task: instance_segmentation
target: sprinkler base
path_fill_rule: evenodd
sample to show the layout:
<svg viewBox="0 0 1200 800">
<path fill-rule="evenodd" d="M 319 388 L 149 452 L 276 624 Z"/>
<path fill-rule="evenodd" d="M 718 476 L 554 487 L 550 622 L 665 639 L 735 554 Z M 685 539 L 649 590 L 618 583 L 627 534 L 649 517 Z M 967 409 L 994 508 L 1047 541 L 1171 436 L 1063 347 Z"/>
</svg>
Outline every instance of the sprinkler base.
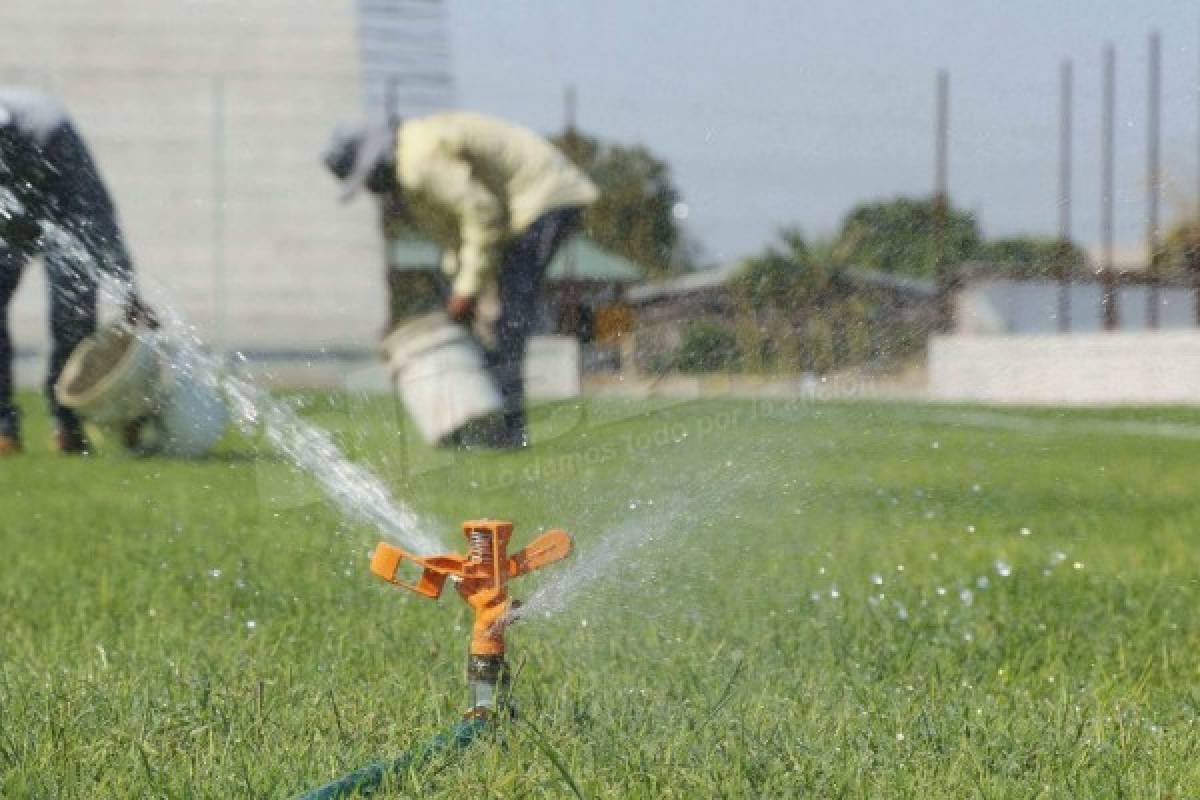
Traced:
<svg viewBox="0 0 1200 800">
<path fill-rule="evenodd" d="M 470 654 L 467 663 L 468 709 L 464 718 L 469 719 L 477 718 L 488 719 L 511 709 L 509 702 L 510 671 L 503 655 L 482 655 Z"/>
</svg>

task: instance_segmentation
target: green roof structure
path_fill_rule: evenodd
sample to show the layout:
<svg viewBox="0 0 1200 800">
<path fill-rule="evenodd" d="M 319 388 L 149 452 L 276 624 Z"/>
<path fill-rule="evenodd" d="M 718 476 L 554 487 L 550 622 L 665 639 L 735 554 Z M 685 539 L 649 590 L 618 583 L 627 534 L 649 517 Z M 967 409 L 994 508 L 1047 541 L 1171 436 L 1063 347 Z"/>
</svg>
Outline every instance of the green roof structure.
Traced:
<svg viewBox="0 0 1200 800">
<path fill-rule="evenodd" d="M 585 236 L 577 234 L 559 248 L 546 273 L 547 280 L 558 282 L 565 281 L 580 281 L 614 283 L 635 283 L 644 279 L 644 270 L 632 261 L 603 248 Z"/>
<path fill-rule="evenodd" d="M 546 279 L 553 282 L 578 281 L 605 283 L 637 283 L 644 279 L 645 271 L 635 263 L 602 247 L 585 236 L 576 234 L 559 248 L 547 271 Z M 421 236 L 394 238 L 388 242 L 390 264 L 393 269 L 406 270 L 437 270 L 442 254 L 436 244 Z"/>
</svg>

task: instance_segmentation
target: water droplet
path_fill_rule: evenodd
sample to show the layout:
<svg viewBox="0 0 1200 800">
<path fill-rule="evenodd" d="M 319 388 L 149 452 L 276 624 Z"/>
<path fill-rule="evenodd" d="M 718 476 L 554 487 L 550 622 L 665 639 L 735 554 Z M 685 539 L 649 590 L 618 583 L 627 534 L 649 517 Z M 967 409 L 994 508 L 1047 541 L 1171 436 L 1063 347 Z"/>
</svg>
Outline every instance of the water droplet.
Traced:
<svg viewBox="0 0 1200 800">
<path fill-rule="evenodd" d="M 870 576 L 870 580 L 873 584 L 877 585 L 881 585 L 885 582 L 881 574 L 875 573 Z"/>
<path fill-rule="evenodd" d="M 983 590 L 988 588 L 990 584 L 989 580 L 987 576 L 979 576 L 976 580 L 976 585 L 978 589 Z"/>
<path fill-rule="evenodd" d="M 252 619 L 247 620 L 245 624 L 247 629 L 252 631 L 256 629 L 257 625 L 256 621 Z"/>
<path fill-rule="evenodd" d="M 898 732 L 895 734 L 897 742 L 898 741 L 903 741 L 905 740 L 905 736 L 902 732 Z"/>
<path fill-rule="evenodd" d="M 1082 562 L 1076 561 L 1073 564 L 1073 568 L 1076 570 L 1081 570 L 1084 568 L 1084 564 Z"/>
<path fill-rule="evenodd" d="M 972 524 L 966 525 L 966 531 L 968 534 L 972 534 L 976 532 L 976 527 Z"/>
<path fill-rule="evenodd" d="M 222 570 L 218 568 L 213 568 L 207 571 L 207 575 L 212 578 L 218 578 L 222 575 Z"/>
<path fill-rule="evenodd" d="M 964 605 L 968 606 L 973 603 L 974 595 L 970 589 L 964 588 L 960 590 L 959 595 L 960 600 Z"/>
<path fill-rule="evenodd" d="M 938 586 L 935 590 L 936 594 L 940 596 L 946 596 L 947 592 L 946 588 L 942 586 Z"/>
<path fill-rule="evenodd" d="M 996 560 L 994 566 L 996 573 L 1002 577 L 1009 577 L 1012 572 L 1012 568 L 1010 564 L 1003 560 Z"/>
<path fill-rule="evenodd" d="M 1022 527 L 1020 530 L 1020 535 L 1025 536 L 1030 536 L 1032 533 L 1031 529 L 1027 527 Z"/>
</svg>

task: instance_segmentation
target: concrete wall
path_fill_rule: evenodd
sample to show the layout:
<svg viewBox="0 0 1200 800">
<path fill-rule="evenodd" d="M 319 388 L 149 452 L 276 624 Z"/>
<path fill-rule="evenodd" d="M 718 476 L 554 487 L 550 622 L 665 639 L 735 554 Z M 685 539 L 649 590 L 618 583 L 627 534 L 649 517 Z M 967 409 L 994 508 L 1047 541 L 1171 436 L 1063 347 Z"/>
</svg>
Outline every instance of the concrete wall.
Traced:
<svg viewBox="0 0 1200 800">
<path fill-rule="evenodd" d="M 1094 333 L 1061 335 L 933 336 L 930 341 L 928 363 L 930 397 L 940 400 L 1065 405 L 1166 404 L 1200 404 L 1200 330 L 1179 331 Z"/>
<path fill-rule="evenodd" d="M 92 148 L 114 196 L 139 272 L 176 302 L 207 338 L 224 347 L 261 351 L 369 348 L 385 319 L 381 245 L 372 205 L 362 199 L 350 206 L 339 206 L 336 185 L 319 164 L 319 153 L 335 121 L 362 114 L 354 0 L 3 0 L 0 4 L 0 82 L 40 86 L 63 98 Z M 46 336 L 40 270 L 30 270 L 12 309 L 18 347 L 43 346 Z"/>
<path fill-rule="evenodd" d="M 1053 281 L 992 278 L 972 281 L 955 296 L 956 332 L 966 334 L 1046 334 L 1058 332 L 1059 285 Z M 1103 331 L 1101 306 L 1102 288 L 1097 282 L 1072 283 L 1068 295 L 1068 317 L 1071 332 L 1088 333 Z M 1195 291 L 1178 287 L 1162 287 L 1159 292 L 1159 324 L 1161 329 L 1186 329 L 1195 327 Z M 1122 286 L 1116 292 L 1119 330 L 1138 331 L 1147 329 L 1147 302 L 1150 294 L 1145 286 Z"/>
<path fill-rule="evenodd" d="M 527 395 L 531 398 L 559 400 L 578 397 L 582 394 L 581 374 L 581 345 L 574 336 L 543 335 L 530 337 L 523 371 Z"/>
</svg>

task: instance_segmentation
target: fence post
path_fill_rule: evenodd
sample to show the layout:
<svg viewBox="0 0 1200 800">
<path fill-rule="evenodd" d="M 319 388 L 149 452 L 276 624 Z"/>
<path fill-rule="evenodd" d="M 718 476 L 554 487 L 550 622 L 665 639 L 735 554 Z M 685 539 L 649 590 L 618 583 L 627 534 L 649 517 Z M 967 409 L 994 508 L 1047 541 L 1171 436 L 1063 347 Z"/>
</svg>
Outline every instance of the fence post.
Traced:
<svg viewBox="0 0 1200 800">
<path fill-rule="evenodd" d="M 1071 254 L 1071 193 L 1072 171 L 1072 63 L 1068 60 L 1062 63 L 1060 73 L 1060 135 L 1059 204 L 1059 240 L 1057 269 L 1059 282 L 1058 303 L 1058 330 L 1063 333 L 1070 331 L 1070 301 L 1072 265 L 1069 261 Z"/>
<path fill-rule="evenodd" d="M 226 177 L 226 142 L 227 108 L 225 77 L 218 74 L 213 76 L 211 90 L 213 148 L 212 153 L 213 214 L 212 221 L 213 238 L 212 245 L 212 330 L 210 338 L 214 349 L 221 347 L 228 348 L 230 344 L 228 325 L 228 305 L 226 247 L 226 221 L 225 217 L 227 196 Z"/>
<path fill-rule="evenodd" d="M 1101 304 L 1104 330 L 1116 330 L 1119 325 L 1119 316 L 1113 260 L 1113 212 L 1114 166 L 1115 65 L 1115 51 L 1112 44 L 1107 44 L 1103 52 L 1103 77 L 1101 169 L 1101 207 L 1102 291 Z"/>
<path fill-rule="evenodd" d="M 1156 30 L 1150 34 L 1149 45 L 1147 103 L 1147 214 L 1146 218 L 1147 268 L 1148 287 L 1147 296 L 1147 327 L 1152 330 L 1159 328 L 1161 267 L 1159 219 L 1159 204 L 1161 191 L 1160 148 L 1160 117 L 1161 51 L 1159 34 Z"/>
<path fill-rule="evenodd" d="M 948 172 L 947 160 L 948 142 L 948 74 L 944 69 L 937 73 L 936 88 L 935 169 L 935 188 L 933 202 L 933 225 L 934 267 L 936 286 L 937 326 L 939 331 L 945 333 L 951 332 L 954 326 L 953 294 L 956 287 L 954 271 L 955 265 L 950 264 L 946 255 Z"/>
</svg>

